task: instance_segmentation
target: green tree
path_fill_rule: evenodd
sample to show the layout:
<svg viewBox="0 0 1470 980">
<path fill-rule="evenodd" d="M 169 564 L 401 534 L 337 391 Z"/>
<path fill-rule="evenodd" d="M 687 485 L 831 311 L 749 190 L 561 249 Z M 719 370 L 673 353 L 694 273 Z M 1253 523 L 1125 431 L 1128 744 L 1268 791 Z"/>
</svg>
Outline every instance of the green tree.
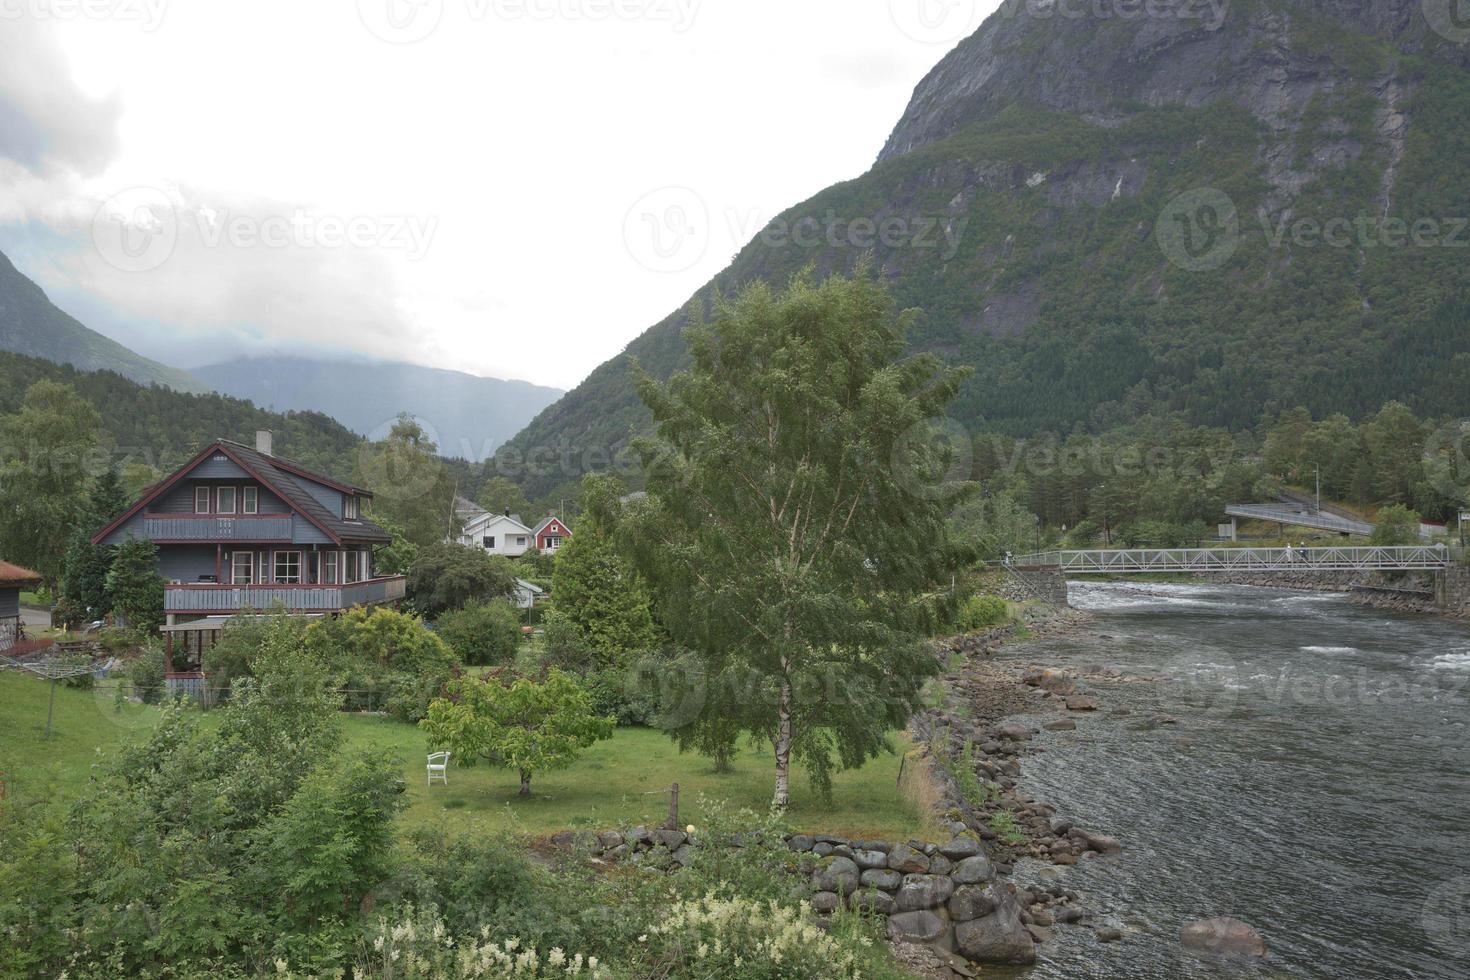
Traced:
<svg viewBox="0 0 1470 980">
<path fill-rule="evenodd" d="M 498 665 L 512 662 L 520 649 L 522 616 L 518 610 L 508 602 L 498 600 L 491 602 L 470 601 L 463 609 L 446 613 L 440 616 L 436 624 L 437 633 L 458 655 L 464 663 L 474 665 Z"/>
<path fill-rule="evenodd" d="M 158 573 L 158 549 L 154 543 L 146 539 L 131 538 L 116 548 L 112 564 L 106 576 L 106 592 L 112 608 L 124 618 L 131 627 L 151 633 L 156 632 L 164 620 L 165 579 Z"/>
<path fill-rule="evenodd" d="M 1370 537 L 1370 543 L 1377 545 L 1410 545 L 1420 543 L 1421 539 L 1420 531 L 1421 519 L 1420 515 L 1407 507 L 1395 504 L 1383 508 L 1379 511 L 1373 532 Z"/>
<path fill-rule="evenodd" d="M 448 698 L 435 701 L 420 726 L 427 732 L 432 747 L 451 751 L 461 765 L 483 760 L 517 772 L 520 778 L 520 796 L 530 796 L 533 775 L 568 767 L 582 750 L 612 735 L 615 721 L 595 715 L 589 696 L 568 673 L 553 669 L 541 683 L 522 677 L 508 684 L 465 677 L 450 683 Z"/>
<path fill-rule="evenodd" d="M 454 544 L 437 544 L 423 549 L 408 572 L 407 589 L 416 609 L 427 617 L 433 618 L 445 612 L 463 608 L 471 601 L 488 601 L 515 596 L 516 578 L 514 565 L 505 557 L 491 555 L 482 549 Z"/>
<path fill-rule="evenodd" d="M 403 414 L 392 428 L 386 440 L 364 448 L 360 455 L 357 480 L 374 492 L 374 513 L 382 516 L 397 526 L 406 540 L 420 547 L 427 547 L 454 537 L 459 530 L 454 514 L 455 486 L 449 470 L 437 454 L 437 446 L 412 417 Z"/>
<path fill-rule="evenodd" d="M 87 513 L 74 531 L 67 550 L 61 586 L 61 592 L 67 608 L 79 616 L 99 618 L 111 613 L 111 603 L 107 594 L 106 579 L 112 563 L 113 550 L 111 546 L 91 544 L 90 536 L 123 513 L 129 503 L 116 466 L 104 470 L 94 483 L 89 496 Z"/>
<path fill-rule="evenodd" d="M 657 422 L 660 442 L 640 442 L 650 493 L 662 506 L 649 526 L 628 534 L 657 597 L 659 617 L 676 642 L 698 655 L 711 691 L 701 712 L 673 728 L 683 747 L 714 730 L 726 738 L 733 725 L 774 742 L 775 805 L 787 806 L 792 755 L 805 762 L 817 788 L 827 794 L 833 767 L 854 767 L 890 747 L 886 733 L 905 726 L 936 663 L 923 638 L 950 615 L 946 588 L 960 555 L 950 544 L 944 520 L 954 497 L 966 487 L 944 481 L 954 459 L 933 426 L 967 375 L 927 354 L 904 358 L 905 336 L 917 313 L 894 317 L 892 296 L 864 267 L 853 279 L 834 276 L 818 285 L 804 273 L 779 295 L 760 282 L 715 309 L 713 323 L 697 322 L 686 332 L 693 366 L 663 385 L 640 373 L 639 390 Z"/>
<path fill-rule="evenodd" d="M 508 513 L 529 516 L 530 512 L 530 504 L 520 486 L 513 481 L 503 476 L 494 476 L 489 479 L 480 491 L 477 501 L 479 505 L 492 514 Z"/>
<path fill-rule="evenodd" d="M 620 554 L 614 541 L 591 516 L 584 515 L 574 536 L 558 551 L 553 578 L 554 607 L 573 624 L 597 657 L 599 668 L 624 664 L 631 655 L 650 651 L 659 642 L 651 611 L 652 600 L 645 585 L 626 558 Z"/>
<path fill-rule="evenodd" d="M 419 546 L 408 540 L 402 527 L 393 519 L 378 513 L 373 519 L 391 538 L 390 544 L 374 547 L 374 567 L 381 576 L 406 575 L 418 557 L 420 550 Z"/>
<path fill-rule="evenodd" d="M 4 541 L 7 560 L 35 568 L 54 592 L 58 588 L 69 540 L 77 526 L 85 521 L 88 511 L 88 491 L 102 430 L 100 415 L 69 386 L 51 381 L 38 381 L 27 390 L 19 413 L 0 417 L 0 541 Z"/>
</svg>

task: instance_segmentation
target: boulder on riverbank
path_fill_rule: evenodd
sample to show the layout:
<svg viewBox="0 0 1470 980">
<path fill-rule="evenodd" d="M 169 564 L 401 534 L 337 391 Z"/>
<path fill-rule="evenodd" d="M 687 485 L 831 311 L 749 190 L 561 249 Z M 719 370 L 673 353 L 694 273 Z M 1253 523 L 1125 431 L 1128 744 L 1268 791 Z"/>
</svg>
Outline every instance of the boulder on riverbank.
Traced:
<svg viewBox="0 0 1470 980">
<path fill-rule="evenodd" d="M 1226 917 L 1189 921 L 1181 929 L 1181 944 L 1185 949 L 1221 955 L 1260 957 L 1268 956 L 1268 950 L 1263 938 L 1253 927 L 1237 919 Z"/>
</svg>

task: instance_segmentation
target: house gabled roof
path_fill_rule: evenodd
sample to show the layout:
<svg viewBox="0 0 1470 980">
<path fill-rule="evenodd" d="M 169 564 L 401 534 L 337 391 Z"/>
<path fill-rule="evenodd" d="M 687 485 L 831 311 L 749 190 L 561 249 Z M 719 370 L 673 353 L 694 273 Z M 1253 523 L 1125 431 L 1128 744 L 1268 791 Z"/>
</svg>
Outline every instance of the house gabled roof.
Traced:
<svg viewBox="0 0 1470 980">
<path fill-rule="evenodd" d="M 23 567 L 5 562 L 0 560 L 0 586 L 11 588 L 42 584 L 43 578 L 39 573 Z"/>
<path fill-rule="evenodd" d="M 568 523 L 557 516 L 553 514 L 545 518 L 541 523 L 537 525 L 533 532 L 538 538 L 546 527 L 554 521 L 560 524 L 569 536 L 572 532 Z"/>
<path fill-rule="evenodd" d="M 302 486 L 298 478 L 312 481 L 347 494 L 372 497 L 368 491 L 342 483 L 275 456 L 267 456 L 241 444 L 226 440 L 216 440 L 169 478 L 151 488 L 119 517 L 92 538 L 92 543 L 97 544 L 152 503 L 216 453 L 223 453 L 248 473 L 283 499 L 295 510 L 339 545 L 348 540 L 367 543 L 390 543 L 391 537 L 378 526 L 366 520 L 348 521 L 334 515 Z"/>
<path fill-rule="evenodd" d="M 502 513 L 484 513 L 465 525 L 464 531 L 467 535 L 475 528 L 487 527 L 499 521 L 506 521 L 525 531 L 529 535 L 535 533 L 515 515 L 506 515 Z"/>
</svg>

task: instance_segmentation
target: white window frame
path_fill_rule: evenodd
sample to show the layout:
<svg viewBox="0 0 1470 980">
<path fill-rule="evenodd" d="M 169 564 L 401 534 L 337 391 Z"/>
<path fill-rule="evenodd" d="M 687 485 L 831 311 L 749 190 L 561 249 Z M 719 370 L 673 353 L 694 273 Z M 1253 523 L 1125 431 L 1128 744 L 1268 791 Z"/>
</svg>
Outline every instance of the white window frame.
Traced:
<svg viewBox="0 0 1470 980">
<path fill-rule="evenodd" d="M 354 550 L 346 552 L 346 563 L 343 576 L 343 584 L 354 584 L 362 580 L 358 577 L 361 573 L 361 552 Z"/>
<path fill-rule="evenodd" d="M 278 551 L 273 553 L 272 570 L 272 583 L 277 584 L 289 584 L 293 585 L 302 583 L 303 563 L 303 553 L 299 551 Z M 295 572 L 294 576 L 283 577 L 281 573 L 282 565 L 282 560 L 294 558 Z"/>
<path fill-rule="evenodd" d="M 322 554 L 321 576 L 321 584 L 330 585 L 339 585 L 339 553 L 335 551 L 329 551 Z"/>
<path fill-rule="evenodd" d="M 254 585 L 254 556 L 252 552 L 246 551 L 234 551 L 231 556 L 231 585 Z"/>
<path fill-rule="evenodd" d="M 239 500 L 238 488 L 233 486 L 221 486 L 216 489 L 216 513 L 222 515 L 233 516 L 238 512 Z M 230 494 L 230 504 L 229 509 L 225 509 L 224 498 L 225 493 Z"/>
<path fill-rule="evenodd" d="M 212 495 L 211 488 L 207 486 L 197 486 L 194 491 L 194 514 L 199 515 L 206 515 L 212 512 L 210 510 Z M 201 509 L 201 499 L 203 505 Z"/>
<path fill-rule="evenodd" d="M 360 511 L 360 505 L 358 499 L 355 495 L 344 495 L 343 500 L 343 520 L 355 521 L 359 519 Z"/>
<path fill-rule="evenodd" d="M 255 515 L 259 513 L 259 503 L 258 488 L 251 486 L 241 488 L 240 502 L 242 514 Z"/>
<path fill-rule="evenodd" d="M 554 551 L 559 548 L 563 540 L 560 535 L 546 535 L 546 550 Z"/>
</svg>

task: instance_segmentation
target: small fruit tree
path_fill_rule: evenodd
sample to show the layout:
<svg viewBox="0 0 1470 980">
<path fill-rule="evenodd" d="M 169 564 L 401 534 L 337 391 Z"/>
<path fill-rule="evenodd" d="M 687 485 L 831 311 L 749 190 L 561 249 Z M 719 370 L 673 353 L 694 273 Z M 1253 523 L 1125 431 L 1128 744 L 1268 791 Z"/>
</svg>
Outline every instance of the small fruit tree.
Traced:
<svg viewBox="0 0 1470 980">
<path fill-rule="evenodd" d="M 428 734 L 431 748 L 450 751 L 461 765 L 484 760 L 520 773 L 520 796 L 529 796 L 532 776 L 538 773 L 568 768 L 582 750 L 612 735 L 615 720 L 596 716 L 588 693 L 569 674 L 553 669 L 542 682 L 522 677 L 508 683 L 464 677 L 449 684 L 448 697 L 434 701 L 420 725 Z"/>
</svg>

